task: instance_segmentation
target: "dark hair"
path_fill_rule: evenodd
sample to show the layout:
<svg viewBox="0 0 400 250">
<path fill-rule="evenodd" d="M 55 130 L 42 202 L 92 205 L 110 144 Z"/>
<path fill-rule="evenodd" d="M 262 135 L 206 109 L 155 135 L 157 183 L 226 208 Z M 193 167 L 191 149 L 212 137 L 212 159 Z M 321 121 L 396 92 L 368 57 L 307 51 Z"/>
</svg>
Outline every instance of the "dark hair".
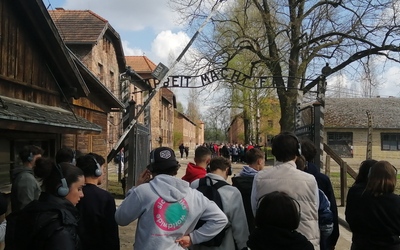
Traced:
<svg viewBox="0 0 400 250">
<path fill-rule="evenodd" d="M 203 162 L 207 160 L 207 157 L 212 155 L 212 153 L 209 148 L 202 146 L 198 146 L 195 150 L 194 158 L 196 162 Z"/>
<path fill-rule="evenodd" d="M 277 161 L 283 162 L 287 162 L 291 160 L 294 160 L 295 158 L 299 153 L 298 142 L 297 137 L 293 134 L 289 132 L 283 132 L 279 134 L 272 138 L 271 143 L 272 141 L 272 153 L 275 157 Z"/>
<path fill-rule="evenodd" d="M 173 176 L 177 175 L 178 171 L 180 167 L 180 164 L 177 165 L 179 166 L 174 166 L 169 168 L 163 169 L 154 169 L 150 172 L 155 176 L 155 175 L 164 174 Z"/>
<path fill-rule="evenodd" d="M 300 209 L 299 205 L 295 200 L 285 193 L 276 191 L 263 196 L 260 198 L 258 207 L 256 213 L 255 220 L 255 224 L 257 228 L 263 229 L 267 226 L 272 226 L 287 229 L 292 231 L 298 228 L 300 220 Z"/>
<path fill-rule="evenodd" d="M 265 155 L 263 151 L 257 148 L 253 148 L 247 151 L 245 157 L 246 155 L 246 160 L 247 164 L 251 165 L 256 163 L 258 159 L 265 159 Z"/>
<path fill-rule="evenodd" d="M 369 159 L 364 161 L 360 163 L 360 165 L 358 174 L 353 185 L 362 183 L 366 184 L 368 181 L 368 176 L 370 169 L 374 164 L 379 162 L 373 159 Z"/>
<path fill-rule="evenodd" d="M 317 149 L 315 145 L 310 139 L 306 138 L 305 138 L 301 140 L 301 148 L 302 154 L 305 158 L 306 161 L 313 161 L 314 158 L 317 153 Z"/>
<path fill-rule="evenodd" d="M 393 193 L 396 185 L 397 174 L 397 170 L 392 164 L 387 161 L 379 161 L 370 168 L 366 190 L 367 191 L 371 192 L 374 196 L 378 196 L 387 193 Z"/>
<path fill-rule="evenodd" d="M 57 190 L 61 183 L 61 176 L 59 172 L 56 167 L 55 162 L 51 159 L 42 157 L 36 160 L 36 165 L 34 168 L 34 174 L 43 180 L 43 185 L 46 192 L 53 195 L 57 195 Z M 63 176 L 66 180 L 68 187 L 70 187 L 72 183 L 76 182 L 80 176 L 84 176 L 83 171 L 79 168 L 69 163 L 63 163 L 57 164 L 60 166 Z"/>
<path fill-rule="evenodd" d="M 19 157 L 23 163 L 28 162 L 31 155 L 36 155 L 41 154 L 41 156 L 44 152 L 45 151 L 41 148 L 35 145 L 26 145 L 28 146 L 24 146 L 19 152 Z"/>
<path fill-rule="evenodd" d="M 90 153 L 88 154 L 87 154 L 78 158 L 76 162 L 76 166 L 82 170 L 86 178 L 87 177 L 97 177 L 95 174 L 96 169 L 98 168 L 96 164 L 96 160 L 101 167 L 105 162 L 105 158 L 100 155 L 94 153 Z"/>
<path fill-rule="evenodd" d="M 215 157 L 211 159 L 209 166 L 209 168 L 210 172 L 214 172 L 215 170 L 219 169 L 223 171 L 227 170 L 227 168 L 231 167 L 231 162 L 227 159 L 224 157 L 222 157 L 218 156 L 220 157 Z"/>
<path fill-rule="evenodd" d="M 66 162 L 67 163 L 72 163 L 74 159 L 75 157 L 76 159 L 76 153 L 73 149 L 64 146 L 57 151 L 55 159 L 56 161 L 56 163 Z"/>
<path fill-rule="evenodd" d="M 305 171 L 306 167 L 306 161 L 304 156 L 302 155 L 297 157 L 296 156 L 296 161 L 295 161 L 297 169 L 302 170 L 300 171 Z"/>
</svg>

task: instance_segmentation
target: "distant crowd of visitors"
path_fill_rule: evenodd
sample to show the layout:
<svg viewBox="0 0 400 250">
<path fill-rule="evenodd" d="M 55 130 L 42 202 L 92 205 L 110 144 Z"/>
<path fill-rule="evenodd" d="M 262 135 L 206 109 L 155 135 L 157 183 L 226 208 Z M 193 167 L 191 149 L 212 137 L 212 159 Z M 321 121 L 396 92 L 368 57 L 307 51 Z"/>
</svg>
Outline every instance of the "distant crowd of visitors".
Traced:
<svg viewBox="0 0 400 250">
<path fill-rule="evenodd" d="M 272 153 L 277 160 L 274 166 L 265 168 L 265 153 L 255 146 L 204 144 L 195 148 L 194 161 L 189 163 L 182 178 L 176 178 L 180 165 L 173 149 L 166 147 L 159 147 L 150 152 L 150 163 L 137 179 L 136 184 L 128 192 L 118 209 L 111 194 L 98 186 L 102 183 L 105 159 L 96 153 L 83 154 L 66 147 L 61 148 L 53 159 L 42 157 L 44 150 L 34 145 L 27 145 L 18 153 L 23 165 L 14 168 L 12 175 L 11 202 L 11 212 L 0 225 L 0 241 L 5 241 L 5 249 L 84 250 L 120 250 L 118 225 L 125 226 L 137 220 L 134 246 L 135 250 L 162 249 L 182 249 L 201 250 L 212 249 L 233 250 L 237 249 L 266 250 L 334 250 L 339 237 L 338 216 L 336 201 L 331 182 L 312 162 L 317 152 L 315 145 L 309 140 L 299 140 L 293 133 L 282 132 L 271 140 Z M 400 197 L 394 193 L 397 177 L 397 169 L 387 161 L 366 160 L 362 163 L 356 180 L 348 193 L 345 215 L 353 234 L 351 250 L 400 250 Z M 241 162 L 244 158 L 247 164 L 235 176 L 232 172 L 232 161 Z M 8 206 L 6 198 L 0 195 L 0 213 L 5 214 Z M 189 152 L 182 143 L 181 158 Z M 228 183 L 229 176 L 232 184 Z"/>
</svg>

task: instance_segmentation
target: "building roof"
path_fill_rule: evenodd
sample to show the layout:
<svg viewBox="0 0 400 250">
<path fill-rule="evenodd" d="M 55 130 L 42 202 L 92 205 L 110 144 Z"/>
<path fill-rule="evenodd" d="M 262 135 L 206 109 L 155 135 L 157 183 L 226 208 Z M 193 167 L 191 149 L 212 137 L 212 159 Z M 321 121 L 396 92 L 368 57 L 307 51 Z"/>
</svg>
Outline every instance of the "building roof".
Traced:
<svg viewBox="0 0 400 250">
<path fill-rule="evenodd" d="M 3 128 L 7 127 L 8 122 L 13 129 L 34 131 L 43 132 L 60 132 L 61 129 L 63 133 L 73 132 L 99 133 L 103 130 L 99 125 L 92 123 L 85 119 L 79 116 L 77 116 L 72 112 L 59 107 L 48 106 L 2 96 L 0 96 L 4 104 L 0 105 L 0 119 L 2 122 Z"/>
<path fill-rule="evenodd" d="M 392 98 L 326 98 L 325 105 L 325 128 L 367 128 L 368 126 L 367 110 L 371 112 L 373 128 L 388 129 L 400 129 L 400 98 L 390 97 Z"/>
<path fill-rule="evenodd" d="M 126 67 L 124 54 L 119 33 L 117 33 L 107 20 L 95 13 L 89 10 L 65 10 L 62 8 L 58 8 L 55 10 L 50 10 L 49 12 L 58 29 L 61 36 L 66 44 L 95 44 L 106 35 L 113 43 L 116 53 L 120 72 L 124 72 Z"/>
<path fill-rule="evenodd" d="M 54 22 L 59 30 L 61 36 L 66 44 L 73 43 L 80 44 L 84 43 L 91 44 L 96 43 L 100 37 L 103 33 L 105 27 L 109 22 L 95 13 L 89 10 L 65 10 L 61 8 L 57 8 L 56 10 L 48 10 Z"/>
<path fill-rule="evenodd" d="M 195 126 L 196 126 L 198 125 L 194 122 L 188 117 L 184 114 L 175 109 L 176 110 L 174 110 L 177 115 L 178 118 L 181 117 L 191 123 Z"/>
<path fill-rule="evenodd" d="M 127 66 L 131 66 L 135 71 L 136 72 L 140 74 L 141 73 L 150 73 L 154 71 L 157 65 L 150 60 L 150 59 L 145 56 L 126 56 L 126 62 Z"/>
<path fill-rule="evenodd" d="M 175 108 L 177 107 L 176 103 L 176 99 L 175 95 L 172 91 L 168 89 L 163 87 L 163 88 L 160 89 L 161 94 L 162 98 L 163 98 L 168 102 Z"/>
</svg>

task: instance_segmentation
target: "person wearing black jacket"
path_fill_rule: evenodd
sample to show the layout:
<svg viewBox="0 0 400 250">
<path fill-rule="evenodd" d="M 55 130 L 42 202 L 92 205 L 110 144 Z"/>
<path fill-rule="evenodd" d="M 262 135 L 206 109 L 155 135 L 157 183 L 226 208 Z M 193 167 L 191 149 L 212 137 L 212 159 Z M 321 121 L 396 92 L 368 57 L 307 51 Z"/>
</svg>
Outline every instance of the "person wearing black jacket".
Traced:
<svg viewBox="0 0 400 250">
<path fill-rule="evenodd" d="M 314 250 L 313 244 L 302 234 L 297 231 L 300 221 L 301 208 L 298 202 L 285 193 L 283 192 L 274 191 L 261 197 L 259 200 L 255 218 L 255 224 L 256 228 L 252 231 L 247 242 L 247 246 L 252 250 Z"/>
<path fill-rule="evenodd" d="M 348 197 L 351 201 L 350 206 L 346 206 L 346 219 L 353 233 L 351 250 L 400 250 L 400 196 L 394 193 L 397 176 L 397 169 L 386 161 L 379 161 L 370 168 L 368 180 L 367 184 L 360 197 Z"/>
<path fill-rule="evenodd" d="M 83 189 L 85 196 L 79 203 L 77 207 L 81 214 L 81 219 L 78 224 L 80 239 L 81 237 L 82 245 L 84 250 L 120 250 L 119 232 L 118 227 L 114 217 L 116 209 L 115 200 L 110 193 L 96 186 L 101 184 L 103 176 L 103 167 L 105 163 L 105 159 L 99 155 L 94 153 L 90 153 L 77 159 L 76 166 L 82 170 L 85 176 L 85 185 Z"/>
<path fill-rule="evenodd" d="M 42 192 L 38 200 L 34 200 L 21 210 L 14 212 L 7 216 L 7 223 L 5 245 L 5 250 L 56 250 L 60 249 L 67 250 L 78 250 L 82 249 L 77 231 L 77 225 L 79 218 L 79 213 L 75 206 L 83 196 L 82 188 L 84 184 L 84 179 L 83 172 L 78 168 L 68 163 L 55 164 L 53 160 L 43 158 L 39 158 L 36 162 L 34 172 L 36 176 L 43 179 L 43 185 L 45 192 Z"/>
<path fill-rule="evenodd" d="M 249 166 L 244 166 L 240 173 L 236 176 L 232 177 L 232 185 L 239 189 L 240 193 L 241 193 L 247 219 L 248 227 L 250 234 L 254 230 L 255 226 L 254 221 L 254 217 L 251 206 L 251 194 L 254 177 L 258 172 L 258 171 L 262 170 L 265 164 L 265 155 L 260 149 L 254 148 L 246 151 L 246 159 Z"/>
<path fill-rule="evenodd" d="M 312 174 L 315 178 L 317 182 L 318 188 L 323 191 L 330 203 L 330 210 L 332 211 L 333 219 L 333 230 L 331 234 L 327 239 L 326 246 L 328 247 L 325 249 L 335 249 L 336 244 L 339 238 L 339 234 L 338 213 L 336 200 L 333 189 L 332 184 L 328 176 L 320 172 L 317 166 L 311 162 L 314 158 L 317 152 L 315 146 L 313 142 L 307 139 L 303 139 L 301 142 L 301 146 L 302 154 L 306 160 L 306 167 L 305 172 Z"/>
</svg>

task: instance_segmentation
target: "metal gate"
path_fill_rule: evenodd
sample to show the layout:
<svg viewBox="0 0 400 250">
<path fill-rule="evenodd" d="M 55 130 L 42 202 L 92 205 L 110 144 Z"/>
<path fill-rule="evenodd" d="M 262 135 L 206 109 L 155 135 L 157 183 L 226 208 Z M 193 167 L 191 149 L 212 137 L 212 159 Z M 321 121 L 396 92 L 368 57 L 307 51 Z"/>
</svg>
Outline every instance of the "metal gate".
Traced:
<svg viewBox="0 0 400 250">
<path fill-rule="evenodd" d="M 324 122 L 323 107 L 319 102 L 313 102 L 303 105 L 299 105 L 296 111 L 295 134 L 300 138 L 307 138 L 314 142 L 317 149 L 317 153 L 313 161 L 314 164 L 321 168 L 323 167 L 323 126 Z"/>
<path fill-rule="evenodd" d="M 128 136 L 128 142 L 125 146 L 125 149 L 128 149 L 126 153 L 126 172 L 126 185 L 125 190 L 129 190 L 133 186 L 134 186 L 141 172 L 145 170 L 145 169 L 149 163 L 150 154 L 150 129 L 146 126 L 136 123 L 129 133 L 133 133 Z"/>
<path fill-rule="evenodd" d="M 135 135 L 134 150 L 135 154 L 134 165 L 134 180 L 136 181 L 141 172 L 146 168 L 150 161 L 150 132 L 149 127 L 140 124 L 136 124 L 134 130 Z"/>
</svg>

